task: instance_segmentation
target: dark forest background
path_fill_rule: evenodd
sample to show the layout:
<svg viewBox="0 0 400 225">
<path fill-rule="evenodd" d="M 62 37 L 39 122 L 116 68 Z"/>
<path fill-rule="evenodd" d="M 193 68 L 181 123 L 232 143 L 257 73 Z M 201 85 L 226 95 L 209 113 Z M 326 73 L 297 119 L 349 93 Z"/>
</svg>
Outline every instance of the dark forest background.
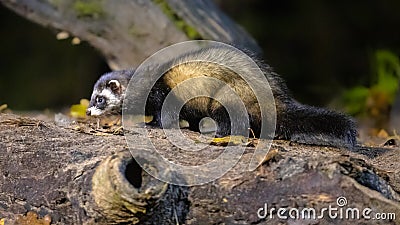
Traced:
<svg viewBox="0 0 400 225">
<path fill-rule="evenodd" d="M 316 105 L 327 105 L 345 89 L 358 85 L 368 85 L 373 71 L 371 60 L 376 51 L 382 49 L 388 50 L 396 55 L 400 55 L 400 0 L 313 1 L 309 0 L 298 1 L 292 0 L 283 1 L 275 0 L 215 0 L 221 9 L 249 32 L 263 49 L 265 59 L 286 81 L 295 98 L 305 103 Z M 12 110 L 58 110 L 76 103 L 82 98 L 90 98 L 93 84 L 102 73 L 110 71 L 103 58 L 91 47 L 84 42 L 77 45 L 71 45 L 71 39 L 56 40 L 56 32 L 32 23 L 22 18 L 0 5 L 0 50 L 1 54 L 0 65 L 1 70 L 0 81 L 0 105 L 6 103 Z"/>
</svg>

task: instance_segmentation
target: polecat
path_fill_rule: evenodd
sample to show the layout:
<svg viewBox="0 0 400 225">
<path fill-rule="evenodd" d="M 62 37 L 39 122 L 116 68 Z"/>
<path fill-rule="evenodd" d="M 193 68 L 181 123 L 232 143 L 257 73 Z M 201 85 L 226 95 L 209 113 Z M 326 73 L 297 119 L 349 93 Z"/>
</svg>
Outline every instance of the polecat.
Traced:
<svg viewBox="0 0 400 225">
<path fill-rule="evenodd" d="M 356 143 L 356 133 L 354 122 L 346 115 L 325 109 L 300 104 L 290 96 L 286 86 L 278 75 L 266 64 L 256 61 L 268 81 L 274 97 L 276 109 L 276 122 L 275 139 L 281 139 L 290 140 L 301 143 L 321 145 L 353 147 Z M 165 72 L 152 88 L 147 99 L 145 113 L 153 116 L 152 125 L 166 127 L 164 121 L 161 122 L 161 113 L 162 105 L 166 97 L 177 84 L 190 78 L 203 77 L 210 77 L 218 79 L 226 83 L 239 95 L 247 110 L 250 128 L 256 137 L 260 136 L 261 126 L 261 119 L 260 108 L 252 90 L 241 77 L 231 70 L 218 64 L 201 61 L 184 61 L 188 56 L 192 59 L 203 59 L 206 54 L 215 54 L 216 48 L 211 48 L 194 51 L 187 54 L 178 56 L 167 63 L 174 66 Z M 127 86 L 134 73 L 134 70 L 123 70 L 103 74 L 95 84 L 87 114 L 88 115 L 96 116 L 122 112 L 122 106 Z M 217 136 L 231 135 L 231 123 L 228 112 L 219 102 L 207 97 L 198 97 L 186 102 L 179 112 L 180 119 L 188 121 L 190 130 L 199 131 L 199 122 L 206 117 L 211 117 L 217 124 Z M 218 87 L 211 86 L 205 87 L 204 83 L 194 82 L 191 90 L 201 89 L 208 90 L 210 96 L 223 94 L 218 92 Z M 174 92 L 176 100 L 185 99 L 185 95 L 189 95 L 190 90 Z"/>
</svg>

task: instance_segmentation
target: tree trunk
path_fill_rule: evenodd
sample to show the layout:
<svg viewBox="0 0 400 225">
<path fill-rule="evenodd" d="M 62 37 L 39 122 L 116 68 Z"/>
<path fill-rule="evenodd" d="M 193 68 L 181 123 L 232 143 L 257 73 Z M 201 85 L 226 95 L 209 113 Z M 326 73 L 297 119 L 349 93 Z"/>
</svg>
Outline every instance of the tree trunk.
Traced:
<svg viewBox="0 0 400 225">
<path fill-rule="evenodd" d="M 233 22 L 216 7 L 211 0 L 187 1 L 165 0 L 147 0 L 137 1 L 121 0 L 117 1 L 111 0 L 96 1 L 72 0 L 55 1 L 51 0 L 0 0 L 0 2 L 20 15 L 34 22 L 58 31 L 65 31 L 72 35 L 88 42 L 103 54 L 112 69 L 130 68 L 136 66 L 152 54 L 166 46 L 183 41 L 193 39 L 209 39 L 236 44 L 259 53 L 260 49 L 252 38 L 240 27 Z"/>
<path fill-rule="evenodd" d="M 346 215 L 342 214 L 342 219 L 334 219 L 326 212 L 323 218 L 313 220 L 312 217 L 298 220 L 280 218 L 276 211 L 280 208 L 295 209 L 314 208 L 318 217 L 323 208 L 356 208 L 361 211 L 366 208 L 371 208 L 371 217 L 375 212 L 400 214 L 399 194 L 400 188 L 400 157 L 397 150 L 390 148 L 373 149 L 361 148 L 353 152 L 325 147 L 298 145 L 284 141 L 275 141 L 263 164 L 253 171 L 246 171 L 246 166 L 251 158 L 254 148 L 248 147 L 238 164 L 224 176 L 208 184 L 188 187 L 171 185 L 158 180 L 144 172 L 132 158 L 123 135 L 108 135 L 96 131 L 88 124 L 72 123 L 63 128 L 51 123 L 0 113 L 0 217 L 5 218 L 6 224 L 33 224 L 31 210 L 40 217 L 34 221 L 48 220 L 53 224 L 185 224 L 263 224 L 268 222 L 293 224 L 297 222 L 327 224 L 334 222 L 347 223 Z M 151 138 L 155 144 L 171 158 L 181 159 L 183 154 L 164 138 L 161 130 L 151 129 Z M 206 154 L 193 154 L 187 164 L 194 165 L 221 151 L 223 147 L 209 146 L 204 150 Z M 374 224 L 378 221 L 363 218 L 351 221 L 355 224 Z M 386 224 L 399 224 L 399 218 L 382 221 Z M 190 137 L 196 137 L 196 132 L 184 131 Z M 139 146 L 131 151 L 144 151 L 143 146 Z M 156 171 L 156 173 L 165 173 L 169 171 Z M 341 195 L 341 203 L 336 202 Z"/>
</svg>

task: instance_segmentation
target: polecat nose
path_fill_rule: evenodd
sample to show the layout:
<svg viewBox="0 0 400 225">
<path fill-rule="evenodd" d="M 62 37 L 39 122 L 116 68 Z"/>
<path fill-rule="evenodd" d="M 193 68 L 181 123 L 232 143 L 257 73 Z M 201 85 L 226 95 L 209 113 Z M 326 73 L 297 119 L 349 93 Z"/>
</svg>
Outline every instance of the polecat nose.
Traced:
<svg viewBox="0 0 400 225">
<path fill-rule="evenodd" d="M 86 115 L 89 116 L 91 115 L 91 110 L 89 109 L 86 110 Z"/>
</svg>

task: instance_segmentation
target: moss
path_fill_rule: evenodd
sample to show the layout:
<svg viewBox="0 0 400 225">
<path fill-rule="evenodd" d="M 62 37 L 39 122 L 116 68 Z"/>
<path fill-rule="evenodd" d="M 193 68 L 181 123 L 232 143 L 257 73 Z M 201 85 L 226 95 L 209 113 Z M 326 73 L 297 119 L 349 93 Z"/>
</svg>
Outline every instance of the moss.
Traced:
<svg viewBox="0 0 400 225">
<path fill-rule="evenodd" d="M 53 6 L 58 7 L 60 4 L 62 0 L 49 0 L 49 3 Z"/>
<path fill-rule="evenodd" d="M 74 4 L 74 8 L 77 13 L 78 17 L 88 17 L 96 19 L 101 17 L 105 15 L 105 12 L 102 7 L 101 2 L 102 1 L 92 0 L 85 0 L 87 1 L 81 0 L 77 0 Z"/>
<path fill-rule="evenodd" d="M 165 0 L 151 0 L 156 4 L 157 4 L 166 16 L 175 24 L 177 28 L 184 32 L 189 39 L 203 39 L 198 31 L 193 27 L 189 25 L 171 9 L 168 4 Z"/>
<path fill-rule="evenodd" d="M 142 32 L 133 25 L 131 27 L 130 25 L 129 31 L 128 29 L 129 34 L 133 36 L 134 37 L 143 37 L 147 35 L 143 32 Z"/>
</svg>

